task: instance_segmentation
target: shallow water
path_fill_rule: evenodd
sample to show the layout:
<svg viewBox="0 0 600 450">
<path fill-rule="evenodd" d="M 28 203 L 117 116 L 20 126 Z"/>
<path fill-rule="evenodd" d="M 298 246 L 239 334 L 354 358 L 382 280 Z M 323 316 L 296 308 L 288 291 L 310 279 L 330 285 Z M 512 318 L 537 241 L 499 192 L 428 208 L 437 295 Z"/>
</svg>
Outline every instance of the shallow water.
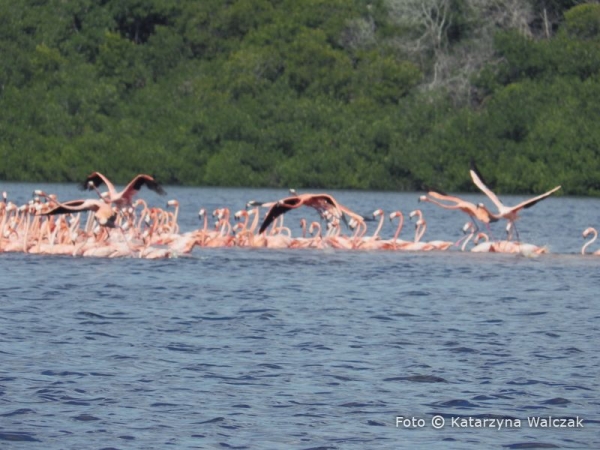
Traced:
<svg viewBox="0 0 600 450">
<path fill-rule="evenodd" d="M 600 334 L 598 296 L 600 258 L 579 256 L 582 229 L 597 225 L 598 199 L 551 198 L 526 211 L 518 225 L 523 241 L 547 245 L 553 253 L 534 258 L 498 254 L 358 252 L 295 250 L 195 249 L 191 256 L 159 261 L 131 259 L 114 260 L 10 254 L 0 256 L 0 448 L 246 448 L 250 449 L 485 448 L 600 448 L 600 358 L 596 347 Z M 382 207 L 387 212 L 422 207 L 429 225 L 425 239 L 458 239 L 465 215 L 417 203 L 417 194 L 343 192 L 334 194 L 345 205 L 363 213 Z M 286 195 L 285 191 L 169 188 L 169 198 L 180 199 L 182 232 L 197 227 L 197 209 L 229 206 L 234 212 L 251 199 L 272 200 Z M 452 425 L 453 418 L 471 418 L 521 419 L 521 427 L 462 428 Z M 583 419 L 584 429 L 532 428 L 526 418 L 548 416 Z M 66 200 L 83 195 L 70 185 L 38 185 Z M 33 185 L 6 185 L 11 200 L 19 203 L 29 198 Z M 424 428 L 396 427 L 397 415 L 424 419 Z M 438 431 L 430 423 L 435 415 L 443 416 L 447 424 Z M 144 192 L 150 203 L 163 206 L 166 199 Z M 296 210 L 286 221 L 298 233 Z M 386 223 L 385 236 L 393 234 L 393 226 Z M 506 203 L 516 203 L 523 197 L 507 197 Z M 315 213 L 306 209 L 304 216 L 313 219 Z M 482 196 L 465 196 L 481 202 Z M 502 235 L 501 224 L 493 232 Z"/>
</svg>

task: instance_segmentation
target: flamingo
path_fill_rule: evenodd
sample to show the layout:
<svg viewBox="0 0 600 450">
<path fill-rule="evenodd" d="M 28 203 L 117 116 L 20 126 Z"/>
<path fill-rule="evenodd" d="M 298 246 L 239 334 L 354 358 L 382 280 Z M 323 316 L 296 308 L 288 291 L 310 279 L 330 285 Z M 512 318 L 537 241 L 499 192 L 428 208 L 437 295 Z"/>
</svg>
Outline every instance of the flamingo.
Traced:
<svg viewBox="0 0 600 450">
<path fill-rule="evenodd" d="M 350 222 L 354 221 L 355 223 L 353 227 L 364 225 L 366 229 L 366 225 L 363 223 L 367 220 L 371 221 L 376 219 L 367 219 L 361 215 L 356 213 L 338 202 L 337 201 L 337 206 L 343 214 L 342 218 L 343 218 L 346 223 L 350 226 Z M 300 195 L 295 189 L 291 188 L 289 192 L 291 196 L 296 197 Z M 345 216 L 348 216 L 351 220 L 346 222 Z M 329 220 L 326 214 L 322 214 L 325 219 Z"/>
<path fill-rule="evenodd" d="M 586 250 L 591 244 L 595 242 L 598 236 L 598 233 L 596 229 L 592 227 L 587 227 L 582 234 L 583 238 L 587 238 L 590 234 L 593 234 L 593 236 L 589 241 L 584 244 L 581 250 L 581 255 L 585 255 Z M 599 256 L 600 256 L 600 250 L 596 250 L 596 251 L 592 253 L 592 255 Z"/>
<path fill-rule="evenodd" d="M 137 175 L 122 191 L 117 192 L 114 186 L 104 175 L 99 172 L 92 172 L 86 179 L 82 185 L 82 190 L 96 190 L 99 196 L 109 203 L 114 203 L 119 207 L 130 206 L 132 202 L 133 196 L 137 194 L 141 188 L 145 185 L 151 190 L 161 195 L 167 194 L 160 185 L 154 178 L 148 175 L 142 174 Z M 108 195 L 104 196 L 98 191 L 98 187 L 104 183 L 108 189 Z"/>
<path fill-rule="evenodd" d="M 293 196 L 284 198 L 274 203 L 270 208 L 259 230 L 259 234 L 263 233 L 274 220 L 281 215 L 293 209 L 303 206 L 308 206 L 316 209 L 320 212 L 330 212 L 335 218 L 339 219 L 343 216 L 339 205 L 333 197 L 327 194 L 300 194 Z"/>
<path fill-rule="evenodd" d="M 476 244 L 471 250 L 471 252 L 495 252 L 494 246 L 494 242 L 490 241 L 488 235 L 480 232 L 475 236 L 474 243 Z M 483 238 L 484 242 L 478 242 Z"/>
<path fill-rule="evenodd" d="M 78 212 L 83 211 L 94 211 L 94 216 L 100 225 L 105 227 L 114 228 L 117 215 L 113 210 L 110 205 L 102 200 L 90 199 L 84 200 L 74 200 L 62 203 L 57 202 L 57 206 L 48 210 L 41 212 L 41 215 L 52 215 Z"/>
<path fill-rule="evenodd" d="M 364 238 L 356 239 L 355 240 L 354 248 L 367 249 L 380 249 L 386 247 L 386 242 L 381 240 L 380 239 L 379 234 L 382 228 L 385 216 L 382 209 L 377 209 L 372 214 L 374 219 L 380 217 L 378 225 L 372 236 Z"/>
<path fill-rule="evenodd" d="M 399 239 L 399 236 L 403 227 L 404 217 L 401 211 L 397 210 L 389 214 L 389 220 L 391 221 L 395 218 L 399 218 L 399 222 L 394 235 L 391 240 L 385 242 L 382 248 L 386 249 L 395 250 L 401 249 L 403 247 L 411 244 L 411 242 Z"/>
<path fill-rule="evenodd" d="M 472 163 L 470 173 L 472 179 L 476 186 L 494 203 L 498 210 L 498 214 L 494 214 L 489 211 L 486 206 L 481 203 L 477 206 L 489 214 L 491 218 L 498 220 L 498 219 L 502 218 L 507 220 L 513 224 L 518 240 L 519 238 L 518 232 L 514 223 L 518 218 L 519 212 L 523 209 L 530 208 L 540 201 L 548 197 L 561 188 L 560 185 L 542 194 L 522 202 L 512 207 L 505 206 L 499 199 L 496 194 L 489 189 L 484 183 L 473 161 Z"/>
<path fill-rule="evenodd" d="M 454 196 L 448 195 L 440 191 L 436 191 L 430 188 L 427 195 L 423 195 L 419 197 L 419 202 L 428 202 L 445 209 L 452 210 L 459 210 L 469 215 L 475 226 L 478 229 L 475 219 L 479 220 L 489 228 L 489 224 L 492 222 L 496 222 L 498 219 L 491 216 L 487 210 L 480 208 L 474 204 Z M 438 200 L 451 202 L 455 204 L 450 205 L 442 203 L 436 200 Z"/>
<path fill-rule="evenodd" d="M 415 227 L 415 233 L 414 244 L 425 244 L 420 249 L 416 245 L 414 249 L 422 250 L 426 251 L 434 249 L 439 250 L 446 250 L 454 244 L 449 241 L 444 241 L 438 240 L 425 243 L 421 243 L 420 241 L 425 232 L 426 232 L 427 224 L 424 218 L 421 210 L 418 209 L 413 211 L 408 215 L 411 219 L 416 216 L 418 217 Z"/>
</svg>

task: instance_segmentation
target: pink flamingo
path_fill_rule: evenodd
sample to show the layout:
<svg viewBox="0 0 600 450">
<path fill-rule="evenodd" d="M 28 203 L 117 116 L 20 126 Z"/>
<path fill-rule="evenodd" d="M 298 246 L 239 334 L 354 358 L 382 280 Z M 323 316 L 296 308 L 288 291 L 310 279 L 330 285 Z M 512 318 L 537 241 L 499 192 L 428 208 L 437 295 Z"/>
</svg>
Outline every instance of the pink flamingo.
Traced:
<svg viewBox="0 0 600 450">
<path fill-rule="evenodd" d="M 540 201 L 548 197 L 561 188 L 560 185 L 542 194 L 522 202 L 514 206 L 510 207 L 505 206 L 499 199 L 496 194 L 485 185 L 474 163 L 472 161 L 472 167 L 470 171 L 471 178 L 477 187 L 494 203 L 498 210 L 498 214 L 494 214 L 489 211 L 486 206 L 481 203 L 477 206 L 489 214 L 491 218 L 496 219 L 504 218 L 513 224 L 518 239 L 519 239 L 518 232 L 514 223 L 518 218 L 519 212 L 523 209 L 530 208 Z"/>
<path fill-rule="evenodd" d="M 376 229 L 372 235 L 368 237 L 359 239 L 358 241 L 354 240 L 354 248 L 359 249 L 380 249 L 386 246 L 386 242 L 380 240 L 379 235 L 382 228 L 385 216 L 382 209 L 378 209 L 373 212 L 373 217 L 375 220 L 378 216 L 380 218 Z"/>
<path fill-rule="evenodd" d="M 467 214 L 471 219 L 477 230 L 478 229 L 475 219 L 479 220 L 489 228 L 490 222 L 495 222 L 499 219 L 490 216 L 490 215 L 485 209 L 479 208 L 474 204 L 454 196 L 451 196 L 444 193 L 433 190 L 428 191 L 429 197 L 424 195 L 419 197 L 419 202 L 428 202 L 445 209 L 452 210 L 459 210 Z M 449 201 L 455 204 L 452 205 L 445 204 L 438 201 L 437 200 Z M 435 200 L 430 197 L 437 199 Z"/>
<path fill-rule="evenodd" d="M 595 242 L 598 236 L 598 233 L 596 229 L 592 227 L 588 227 L 588 228 L 584 230 L 583 234 L 582 234 L 584 239 L 588 237 L 591 233 L 593 236 L 589 241 L 584 244 L 581 250 L 581 254 L 584 255 L 586 254 L 586 250 L 591 244 Z M 590 254 L 597 256 L 600 256 L 600 250 L 597 250 L 594 252 Z"/>
<path fill-rule="evenodd" d="M 137 194 L 142 187 L 146 186 L 151 190 L 161 195 L 167 194 L 154 178 L 148 175 L 142 174 L 137 175 L 122 191 L 117 192 L 114 186 L 104 175 L 99 172 L 92 172 L 86 179 L 82 185 L 83 190 L 89 190 L 94 189 L 100 197 L 105 199 L 106 202 L 113 203 L 119 207 L 129 206 L 132 202 L 133 196 Z M 108 190 L 108 196 L 104 196 L 98 191 L 98 187 L 105 183 Z"/>
<path fill-rule="evenodd" d="M 291 210 L 304 206 L 308 206 L 314 208 L 321 213 L 327 212 L 337 219 L 341 219 L 342 215 L 342 211 L 336 200 L 331 196 L 327 194 L 301 194 L 281 199 L 274 203 L 269 210 L 259 230 L 259 234 L 263 233 L 270 224 L 279 216 Z"/>
<path fill-rule="evenodd" d="M 90 199 L 84 200 L 74 200 L 62 203 L 57 202 L 57 206 L 41 213 L 43 215 L 51 215 L 73 213 L 84 211 L 93 211 L 94 216 L 100 225 L 105 227 L 114 228 L 117 215 L 113 210 L 110 205 L 102 200 Z"/>
<path fill-rule="evenodd" d="M 424 243 L 419 242 L 426 231 L 427 224 L 424 218 L 421 210 L 418 209 L 413 211 L 408 215 L 411 219 L 416 216 L 418 217 L 415 228 L 415 234 L 414 243 L 419 244 L 426 244 L 420 249 L 426 251 L 435 249 L 436 250 L 446 250 L 453 245 L 454 242 L 437 240 Z"/>
</svg>

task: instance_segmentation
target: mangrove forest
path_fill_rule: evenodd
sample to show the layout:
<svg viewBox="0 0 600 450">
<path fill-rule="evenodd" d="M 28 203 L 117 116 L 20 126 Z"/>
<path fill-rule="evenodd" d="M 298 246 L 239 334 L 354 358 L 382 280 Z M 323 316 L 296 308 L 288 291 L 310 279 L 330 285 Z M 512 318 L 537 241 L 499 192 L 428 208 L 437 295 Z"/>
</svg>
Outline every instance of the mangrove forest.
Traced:
<svg viewBox="0 0 600 450">
<path fill-rule="evenodd" d="M 0 0 L 0 180 L 70 182 L 83 180 L 91 171 L 99 171 L 121 184 L 139 173 L 149 173 L 163 184 L 331 189 L 418 190 L 431 185 L 447 191 L 475 191 L 469 175 L 469 162 L 474 159 L 487 181 L 498 193 L 537 193 L 562 184 L 561 195 L 600 195 L 600 3 L 571 0 L 21 0 Z"/>
</svg>

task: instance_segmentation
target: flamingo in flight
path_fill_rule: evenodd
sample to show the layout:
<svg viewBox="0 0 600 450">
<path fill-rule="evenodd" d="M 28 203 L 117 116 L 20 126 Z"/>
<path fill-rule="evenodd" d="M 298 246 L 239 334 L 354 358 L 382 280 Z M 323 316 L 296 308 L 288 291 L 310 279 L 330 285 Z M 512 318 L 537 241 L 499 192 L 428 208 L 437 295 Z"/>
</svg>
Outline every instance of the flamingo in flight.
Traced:
<svg viewBox="0 0 600 450">
<path fill-rule="evenodd" d="M 94 211 L 94 216 L 100 225 L 110 228 L 114 228 L 117 215 L 110 205 L 103 200 L 99 199 L 86 199 L 84 200 L 74 200 L 61 203 L 57 202 L 57 206 L 40 213 L 40 215 L 50 215 L 74 213 L 85 211 Z"/>
<path fill-rule="evenodd" d="M 498 210 L 497 214 L 490 212 L 484 204 L 480 203 L 477 206 L 487 212 L 490 216 L 492 218 L 497 220 L 502 218 L 508 220 L 514 228 L 518 239 L 519 239 L 518 232 L 514 223 L 518 218 L 519 212 L 523 209 L 530 208 L 540 201 L 548 197 L 561 188 L 560 185 L 542 194 L 522 202 L 510 208 L 502 203 L 494 192 L 490 190 L 482 180 L 482 178 L 478 170 L 473 161 L 472 160 L 470 174 L 472 179 L 476 186 L 494 203 Z"/>
<path fill-rule="evenodd" d="M 343 213 L 342 218 L 345 223 L 351 227 L 355 227 L 360 224 L 364 224 L 364 222 L 369 221 L 374 221 L 376 218 L 369 218 L 355 212 L 343 205 L 337 202 L 337 206 L 339 210 Z M 300 195 L 296 190 L 290 187 L 289 192 L 292 197 L 297 197 Z M 349 216 L 350 221 L 347 221 L 345 216 Z M 270 206 L 272 205 L 264 204 L 262 206 Z M 353 223 L 354 220 L 354 225 L 350 225 Z"/>
<path fill-rule="evenodd" d="M 153 177 L 144 174 L 140 174 L 133 178 L 127 186 L 122 191 L 117 192 L 114 186 L 104 175 L 99 172 L 92 172 L 82 184 L 82 190 L 90 190 L 94 189 L 107 203 L 114 203 L 119 207 L 131 206 L 133 198 L 143 186 L 147 186 L 151 190 L 161 195 L 165 195 L 166 193 L 161 186 Z M 103 184 L 107 185 L 108 193 L 107 198 L 98 192 L 98 187 Z"/>
<path fill-rule="evenodd" d="M 321 213 L 329 213 L 334 217 L 338 219 L 342 218 L 342 211 L 336 200 L 331 196 L 327 194 L 310 194 L 306 193 L 284 198 L 274 203 L 270 208 L 259 230 L 259 234 L 263 233 L 274 220 L 281 215 L 291 210 L 304 206 L 312 207 Z"/>
<path fill-rule="evenodd" d="M 423 195 L 419 197 L 419 202 L 428 202 L 445 209 L 452 210 L 459 210 L 467 214 L 471 219 L 477 232 L 478 227 L 475 221 L 476 219 L 484 223 L 489 228 L 489 224 L 498 221 L 498 218 L 492 217 L 486 209 L 480 208 L 476 205 L 460 198 L 455 196 L 451 196 L 441 191 L 429 188 L 427 195 Z M 451 204 L 441 203 L 440 201 L 445 201 L 453 203 Z"/>
</svg>

